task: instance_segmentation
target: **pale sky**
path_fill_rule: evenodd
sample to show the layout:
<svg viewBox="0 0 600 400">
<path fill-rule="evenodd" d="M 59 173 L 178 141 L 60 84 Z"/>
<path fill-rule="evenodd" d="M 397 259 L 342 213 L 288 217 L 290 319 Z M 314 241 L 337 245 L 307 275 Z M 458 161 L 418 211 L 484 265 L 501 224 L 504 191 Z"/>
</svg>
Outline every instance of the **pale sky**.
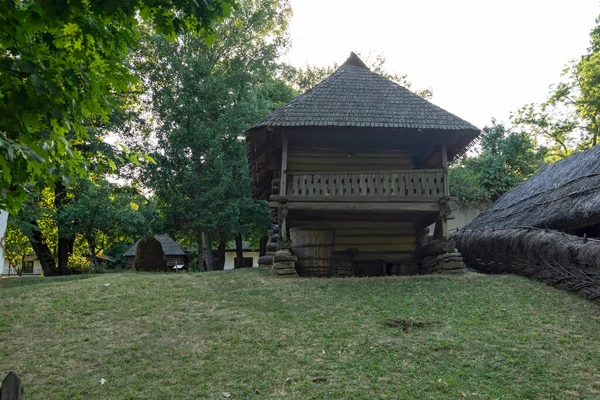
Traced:
<svg viewBox="0 0 600 400">
<path fill-rule="evenodd" d="M 579 58 L 589 46 L 589 33 L 595 25 L 595 19 L 600 13 L 600 0 L 407 0 L 290 0 L 294 13 L 290 27 L 292 46 L 285 60 L 296 66 L 310 65 L 323 66 L 343 63 L 352 50 L 363 56 L 381 54 L 387 58 L 386 69 L 390 72 L 407 75 L 414 88 L 433 88 L 433 103 L 482 128 L 493 118 L 506 121 L 511 112 L 528 103 L 545 101 L 550 84 L 556 83 L 565 64 L 570 60 Z"/>
</svg>

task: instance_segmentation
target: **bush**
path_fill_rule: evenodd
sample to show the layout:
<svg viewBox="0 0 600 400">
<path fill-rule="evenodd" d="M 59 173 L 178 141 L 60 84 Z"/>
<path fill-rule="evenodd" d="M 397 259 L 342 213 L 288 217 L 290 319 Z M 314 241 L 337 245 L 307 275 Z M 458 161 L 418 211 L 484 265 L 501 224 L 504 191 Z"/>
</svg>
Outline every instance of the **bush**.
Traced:
<svg viewBox="0 0 600 400">
<path fill-rule="evenodd" d="M 85 257 L 78 255 L 74 254 L 69 257 L 69 263 L 68 268 L 71 274 L 79 274 L 92 272 L 93 266 L 91 262 Z"/>
</svg>

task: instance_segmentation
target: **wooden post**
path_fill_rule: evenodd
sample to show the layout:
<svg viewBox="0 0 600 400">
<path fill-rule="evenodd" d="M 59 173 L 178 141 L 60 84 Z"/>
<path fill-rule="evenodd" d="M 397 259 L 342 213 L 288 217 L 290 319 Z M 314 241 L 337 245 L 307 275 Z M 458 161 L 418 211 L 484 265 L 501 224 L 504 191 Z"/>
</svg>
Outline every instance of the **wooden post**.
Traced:
<svg viewBox="0 0 600 400">
<path fill-rule="evenodd" d="M 280 196 L 287 196 L 287 171 L 288 149 L 288 137 L 287 133 L 283 133 L 282 153 L 281 164 L 281 168 L 280 183 L 279 192 Z M 280 232 L 281 237 L 283 240 L 287 240 L 287 231 L 286 216 L 280 216 L 281 227 Z"/>
<path fill-rule="evenodd" d="M 444 196 L 446 197 L 450 196 L 448 176 L 448 164 L 447 151 L 447 147 L 444 142 L 441 147 L 442 157 L 442 167 L 444 170 Z M 448 237 L 448 229 L 447 216 L 443 214 L 441 216 L 441 229 L 442 237 Z"/>
<path fill-rule="evenodd" d="M 0 394 L 0 399 L 5 400 L 23 400 L 23 389 L 21 385 L 21 382 L 17 375 L 11 370 L 2 382 Z"/>
<path fill-rule="evenodd" d="M 442 167 L 444 170 L 444 196 L 447 196 L 446 197 L 450 195 L 449 189 L 448 174 L 448 169 L 447 148 L 445 142 L 441 147 L 442 157 Z"/>
</svg>

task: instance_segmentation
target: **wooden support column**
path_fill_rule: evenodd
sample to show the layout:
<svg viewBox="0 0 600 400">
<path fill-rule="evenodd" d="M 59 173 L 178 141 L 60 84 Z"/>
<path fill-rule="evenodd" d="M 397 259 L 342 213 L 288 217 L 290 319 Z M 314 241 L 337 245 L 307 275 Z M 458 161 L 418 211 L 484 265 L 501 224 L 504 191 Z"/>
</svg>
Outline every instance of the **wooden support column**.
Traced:
<svg viewBox="0 0 600 400">
<path fill-rule="evenodd" d="M 444 170 L 444 196 L 448 197 L 450 194 L 449 190 L 448 173 L 448 165 L 447 148 L 445 143 L 441 145 L 442 161 L 442 167 Z"/>
<path fill-rule="evenodd" d="M 449 197 L 450 195 L 448 173 L 448 166 L 447 147 L 444 142 L 441 147 L 442 157 L 442 167 L 444 170 L 444 188 L 443 186 L 444 193 L 444 197 Z M 441 231 L 442 237 L 448 237 L 448 228 L 447 215 L 441 211 Z"/>
<path fill-rule="evenodd" d="M 282 151 L 281 164 L 280 185 L 279 192 L 280 196 L 286 196 L 287 192 L 287 171 L 288 149 L 288 133 L 283 133 Z M 280 231 L 280 236 L 285 242 L 288 238 L 287 233 L 287 215 L 282 216 L 280 212 L 280 224 L 281 222 Z"/>
</svg>

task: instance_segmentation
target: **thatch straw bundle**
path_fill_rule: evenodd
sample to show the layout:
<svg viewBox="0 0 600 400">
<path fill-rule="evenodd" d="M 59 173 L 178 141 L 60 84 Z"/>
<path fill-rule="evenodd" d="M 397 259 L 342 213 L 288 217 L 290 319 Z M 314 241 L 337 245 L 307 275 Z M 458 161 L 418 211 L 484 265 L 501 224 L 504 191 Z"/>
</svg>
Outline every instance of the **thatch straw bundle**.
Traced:
<svg viewBox="0 0 600 400">
<path fill-rule="evenodd" d="M 160 241 L 151 236 L 143 239 L 138 242 L 136 250 L 136 254 L 133 265 L 133 269 L 143 271 L 166 271 L 168 270 L 163 249 Z"/>
<path fill-rule="evenodd" d="M 478 229 L 487 227 L 502 228 L 513 228 L 521 226 L 528 226 L 561 230 L 566 230 L 585 225 L 600 224 L 600 145 L 591 149 L 574 155 L 566 159 L 545 167 L 532 177 L 497 200 L 491 208 L 480 214 L 467 228 Z"/>
<path fill-rule="evenodd" d="M 569 291 L 577 291 L 591 299 L 600 299 L 600 241 L 570 235 L 556 231 L 526 227 L 494 230 L 490 229 L 467 229 L 459 231 L 453 236 L 468 266 L 487 273 L 515 273 L 536 279 Z"/>
</svg>

